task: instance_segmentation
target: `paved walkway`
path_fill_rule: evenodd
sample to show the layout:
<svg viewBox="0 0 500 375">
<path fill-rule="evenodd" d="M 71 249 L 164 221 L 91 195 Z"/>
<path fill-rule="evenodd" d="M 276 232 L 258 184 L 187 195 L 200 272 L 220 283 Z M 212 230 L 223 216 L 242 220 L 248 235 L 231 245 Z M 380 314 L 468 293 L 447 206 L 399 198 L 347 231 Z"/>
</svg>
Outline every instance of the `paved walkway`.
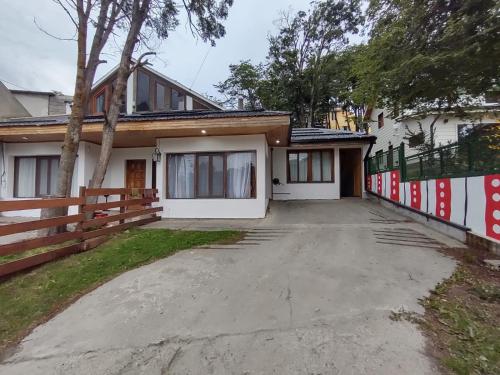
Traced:
<svg viewBox="0 0 500 375">
<path fill-rule="evenodd" d="M 180 228 L 242 227 L 249 231 L 244 241 L 234 245 L 219 245 L 180 252 L 171 257 L 126 273 L 88 294 L 50 321 L 38 328 L 22 342 L 17 353 L 6 360 L 0 370 L 2 374 L 340 374 L 433 374 L 438 371 L 425 354 L 425 339 L 413 324 L 389 319 L 391 311 L 402 309 L 423 312 L 418 302 L 438 282 L 452 273 L 455 263 L 435 250 L 441 245 L 458 246 L 456 242 L 368 201 L 343 200 L 334 202 L 274 202 L 267 218 L 262 220 L 234 221 L 189 220 L 160 222 L 153 225 Z"/>
</svg>

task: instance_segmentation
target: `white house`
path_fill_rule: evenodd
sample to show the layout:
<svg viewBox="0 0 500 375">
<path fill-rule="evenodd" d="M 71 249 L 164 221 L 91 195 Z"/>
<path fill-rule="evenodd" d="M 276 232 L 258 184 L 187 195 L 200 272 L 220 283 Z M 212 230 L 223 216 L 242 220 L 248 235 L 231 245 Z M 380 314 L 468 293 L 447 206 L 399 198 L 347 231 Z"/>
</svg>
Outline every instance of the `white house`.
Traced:
<svg viewBox="0 0 500 375">
<path fill-rule="evenodd" d="M 129 83 L 122 114 L 118 122 L 113 148 L 103 187 L 154 188 L 159 190 L 159 205 L 163 206 L 162 215 L 167 218 L 261 218 L 266 215 L 269 200 L 314 199 L 338 199 L 345 196 L 364 196 L 364 160 L 375 140 L 374 136 L 350 131 L 319 129 L 291 129 L 289 113 L 274 111 L 222 111 L 216 104 L 176 82 L 147 68 L 134 74 Z M 33 199 L 55 194 L 62 142 L 66 131 L 68 115 L 6 119 L 0 122 L 0 199 Z M 80 186 L 88 186 L 100 151 L 103 118 L 102 111 L 106 109 L 113 86 L 114 77 L 112 73 L 105 76 L 92 91 L 89 113 L 84 122 L 72 186 L 72 194 L 77 195 Z M 38 209 L 23 214 L 31 216 L 39 215 Z M 11 216 L 21 212 L 10 212 Z"/>
<path fill-rule="evenodd" d="M 367 111 L 367 120 L 370 126 L 370 134 L 377 136 L 377 142 L 374 146 L 372 152 L 387 151 L 390 146 L 397 147 L 403 141 L 406 146 L 405 151 L 406 155 L 411 155 L 418 152 L 417 146 L 422 143 L 424 137 L 420 132 L 420 125 L 427 138 L 430 132 L 430 126 L 437 115 L 438 117 L 434 126 L 435 132 L 434 134 L 436 146 L 457 142 L 467 134 L 467 130 L 475 126 L 481 125 L 500 124 L 500 103 L 488 102 L 469 110 L 466 117 L 456 114 L 452 112 L 439 115 L 431 112 L 425 115 L 415 113 L 393 117 L 390 116 L 390 111 L 382 108 L 373 108 Z"/>
</svg>

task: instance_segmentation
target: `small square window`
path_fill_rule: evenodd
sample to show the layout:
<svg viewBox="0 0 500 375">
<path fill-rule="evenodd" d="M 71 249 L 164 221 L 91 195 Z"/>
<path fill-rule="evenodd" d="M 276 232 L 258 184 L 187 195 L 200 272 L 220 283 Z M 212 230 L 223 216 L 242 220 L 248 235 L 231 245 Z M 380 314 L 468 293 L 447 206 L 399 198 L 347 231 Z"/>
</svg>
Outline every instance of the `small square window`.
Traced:
<svg viewBox="0 0 500 375">
<path fill-rule="evenodd" d="M 379 129 L 383 127 L 384 125 L 384 115 L 382 111 L 378 116 L 378 127 Z"/>
</svg>

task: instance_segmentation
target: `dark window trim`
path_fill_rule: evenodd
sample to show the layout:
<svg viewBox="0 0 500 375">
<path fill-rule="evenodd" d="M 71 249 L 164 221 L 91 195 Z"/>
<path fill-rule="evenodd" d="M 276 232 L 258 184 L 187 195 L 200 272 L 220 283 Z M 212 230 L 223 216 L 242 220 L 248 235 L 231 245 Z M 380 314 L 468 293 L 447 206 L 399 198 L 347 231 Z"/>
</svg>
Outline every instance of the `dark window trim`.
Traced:
<svg viewBox="0 0 500 375">
<path fill-rule="evenodd" d="M 212 199 L 237 200 L 253 199 L 257 199 L 257 154 L 256 150 L 245 150 L 243 151 L 221 151 L 199 152 L 186 152 L 166 153 L 165 157 L 166 171 L 166 184 L 165 195 L 166 199 L 185 200 Z M 227 155 L 236 154 L 238 153 L 252 153 L 254 157 L 255 165 L 252 171 L 252 179 L 253 183 L 251 187 L 251 194 L 250 198 L 227 198 Z M 169 157 L 177 155 L 195 155 L 194 168 L 194 191 L 195 197 L 191 198 L 177 198 L 169 197 L 169 183 L 168 179 L 169 173 Z M 223 156 L 223 172 L 224 176 L 223 187 L 224 191 L 223 196 L 215 197 L 199 197 L 198 194 L 199 189 L 198 182 L 198 156 L 221 155 Z"/>
<path fill-rule="evenodd" d="M 326 149 L 321 149 L 287 150 L 286 160 L 287 168 L 287 184 L 312 184 L 335 183 L 334 163 L 335 158 L 333 149 L 328 148 Z M 289 163 L 290 154 L 297 154 L 297 180 L 299 177 L 299 171 L 298 154 L 300 153 L 308 153 L 307 168 L 307 181 L 291 181 L 290 168 L 290 161 Z M 320 151 L 321 175 L 321 181 L 312 181 L 312 152 L 317 152 Z M 331 181 L 323 181 L 323 152 L 330 152 L 331 158 Z"/>
<path fill-rule="evenodd" d="M 378 129 L 380 129 L 384 127 L 384 113 L 382 112 L 378 114 L 377 119 L 378 125 Z"/>
<path fill-rule="evenodd" d="M 48 160 L 47 171 L 47 191 L 50 191 L 51 180 L 50 180 L 52 164 L 51 161 L 55 159 L 56 160 L 60 161 L 60 155 L 35 155 L 31 156 L 14 156 L 14 185 L 13 198 L 40 198 L 46 196 L 40 194 L 40 160 Z M 35 159 L 35 196 L 31 197 L 18 197 L 18 184 L 19 162 L 20 159 L 27 159 L 25 158 Z"/>
</svg>

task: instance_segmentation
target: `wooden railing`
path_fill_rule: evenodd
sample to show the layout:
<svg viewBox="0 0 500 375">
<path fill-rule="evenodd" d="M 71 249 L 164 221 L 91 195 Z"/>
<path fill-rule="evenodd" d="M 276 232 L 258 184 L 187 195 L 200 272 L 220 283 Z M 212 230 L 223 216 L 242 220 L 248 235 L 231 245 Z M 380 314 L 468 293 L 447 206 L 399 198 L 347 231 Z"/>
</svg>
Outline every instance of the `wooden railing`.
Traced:
<svg viewBox="0 0 500 375">
<path fill-rule="evenodd" d="M 65 226 L 67 230 L 56 234 L 20 240 L 0 245 L 0 256 L 16 254 L 46 246 L 60 245 L 41 253 L 0 264 L 0 277 L 40 265 L 58 258 L 94 248 L 108 239 L 110 235 L 127 229 L 131 227 L 147 224 L 161 219 L 156 213 L 162 211 L 163 207 L 152 207 L 152 203 L 160 201 L 157 197 L 157 189 L 135 189 L 113 188 L 87 189 L 81 186 L 79 197 L 42 199 L 38 200 L 18 200 L 0 201 L 0 212 L 63 207 L 67 209 L 73 206 L 78 206 L 78 213 L 69 215 L 10 224 L 0 225 L 0 238 L 32 231 Z M 120 196 L 117 200 L 108 201 L 109 197 Z"/>
</svg>

